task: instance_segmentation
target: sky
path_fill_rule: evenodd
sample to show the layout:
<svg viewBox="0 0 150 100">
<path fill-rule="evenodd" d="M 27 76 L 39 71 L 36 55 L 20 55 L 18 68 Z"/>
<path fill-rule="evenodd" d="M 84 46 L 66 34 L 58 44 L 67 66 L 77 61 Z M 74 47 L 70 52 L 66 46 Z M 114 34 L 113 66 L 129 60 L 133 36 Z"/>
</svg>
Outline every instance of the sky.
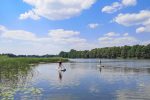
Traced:
<svg viewBox="0 0 150 100">
<path fill-rule="evenodd" d="M 96 48 L 109 47 L 115 46 L 134 45 L 138 44 L 145 45 L 150 43 L 150 0 L 1 0 L 0 3 L 0 53 L 6 53 L 21 54 L 34 55 L 53 54 L 57 54 L 61 51 L 69 51 L 70 49 L 81 50 L 88 50 Z"/>
</svg>

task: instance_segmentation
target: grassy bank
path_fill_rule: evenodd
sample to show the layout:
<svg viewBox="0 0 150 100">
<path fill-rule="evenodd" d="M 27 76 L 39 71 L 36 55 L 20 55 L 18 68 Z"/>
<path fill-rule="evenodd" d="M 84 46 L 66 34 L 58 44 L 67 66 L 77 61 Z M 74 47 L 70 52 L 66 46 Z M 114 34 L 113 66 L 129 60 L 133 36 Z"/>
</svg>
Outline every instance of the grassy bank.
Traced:
<svg viewBox="0 0 150 100">
<path fill-rule="evenodd" d="M 14 67 L 29 66 L 34 64 L 45 63 L 55 63 L 61 60 L 63 62 L 69 61 L 68 60 L 68 59 L 56 57 L 58 58 L 55 57 L 47 58 L 41 58 L 27 57 L 23 57 L 11 58 L 7 56 L 0 56 L 0 67 Z"/>
</svg>

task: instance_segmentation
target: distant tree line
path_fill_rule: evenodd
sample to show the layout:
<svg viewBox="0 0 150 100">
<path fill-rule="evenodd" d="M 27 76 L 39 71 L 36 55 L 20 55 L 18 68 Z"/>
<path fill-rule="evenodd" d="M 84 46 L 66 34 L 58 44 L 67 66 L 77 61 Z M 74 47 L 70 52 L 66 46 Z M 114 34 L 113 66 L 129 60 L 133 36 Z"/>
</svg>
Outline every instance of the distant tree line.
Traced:
<svg viewBox="0 0 150 100">
<path fill-rule="evenodd" d="M 38 58 L 45 57 L 43 58 L 54 57 L 58 57 L 58 55 L 48 55 L 50 54 L 42 55 L 17 55 L 9 53 L 5 54 L 0 54 L 0 55 L 4 56 L 13 57 L 31 57 Z"/>
<path fill-rule="evenodd" d="M 71 52 L 67 52 L 61 51 L 59 54 L 60 57 L 69 58 L 136 58 L 141 59 L 139 58 L 149 59 L 150 57 L 150 44 L 146 45 L 139 45 L 127 46 L 127 45 L 119 47 L 109 47 L 101 48 L 97 48 L 90 50 L 79 51 L 72 49 L 69 51 Z"/>
</svg>

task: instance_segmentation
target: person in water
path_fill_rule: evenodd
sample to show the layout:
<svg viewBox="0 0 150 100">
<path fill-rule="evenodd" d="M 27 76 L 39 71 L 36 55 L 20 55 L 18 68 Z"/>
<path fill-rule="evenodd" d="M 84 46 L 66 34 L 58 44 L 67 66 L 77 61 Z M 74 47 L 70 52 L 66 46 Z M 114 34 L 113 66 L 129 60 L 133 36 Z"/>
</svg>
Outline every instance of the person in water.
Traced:
<svg viewBox="0 0 150 100">
<path fill-rule="evenodd" d="M 58 69 L 64 72 L 66 71 L 65 67 L 62 65 L 62 61 L 57 62 L 59 63 L 59 65 Z"/>
<path fill-rule="evenodd" d="M 61 68 L 62 70 L 62 63 L 63 62 L 59 61 L 59 65 L 58 69 Z"/>
<path fill-rule="evenodd" d="M 103 67 L 105 66 L 102 66 L 101 62 L 102 63 L 100 58 L 99 62 L 102 68 Z"/>
<path fill-rule="evenodd" d="M 99 59 L 99 62 L 101 66 L 101 59 Z"/>
</svg>

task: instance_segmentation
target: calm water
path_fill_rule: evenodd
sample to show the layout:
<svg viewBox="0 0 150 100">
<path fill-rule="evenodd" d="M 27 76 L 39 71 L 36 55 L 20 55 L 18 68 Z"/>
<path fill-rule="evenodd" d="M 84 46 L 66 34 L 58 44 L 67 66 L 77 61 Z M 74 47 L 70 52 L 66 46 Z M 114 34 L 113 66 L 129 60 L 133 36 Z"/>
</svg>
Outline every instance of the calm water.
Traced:
<svg viewBox="0 0 150 100">
<path fill-rule="evenodd" d="M 41 64 L 33 67 L 20 69 L 0 69 L 0 100 L 6 100 L 10 99 L 21 100 L 138 100 L 150 100 L 150 60 L 112 60 L 102 59 L 102 64 L 106 67 L 99 68 L 99 59 L 71 59 L 71 63 L 65 63 L 63 64 L 67 70 L 66 72 L 61 72 L 57 70 L 58 64 L 55 63 L 51 64 Z"/>
</svg>

